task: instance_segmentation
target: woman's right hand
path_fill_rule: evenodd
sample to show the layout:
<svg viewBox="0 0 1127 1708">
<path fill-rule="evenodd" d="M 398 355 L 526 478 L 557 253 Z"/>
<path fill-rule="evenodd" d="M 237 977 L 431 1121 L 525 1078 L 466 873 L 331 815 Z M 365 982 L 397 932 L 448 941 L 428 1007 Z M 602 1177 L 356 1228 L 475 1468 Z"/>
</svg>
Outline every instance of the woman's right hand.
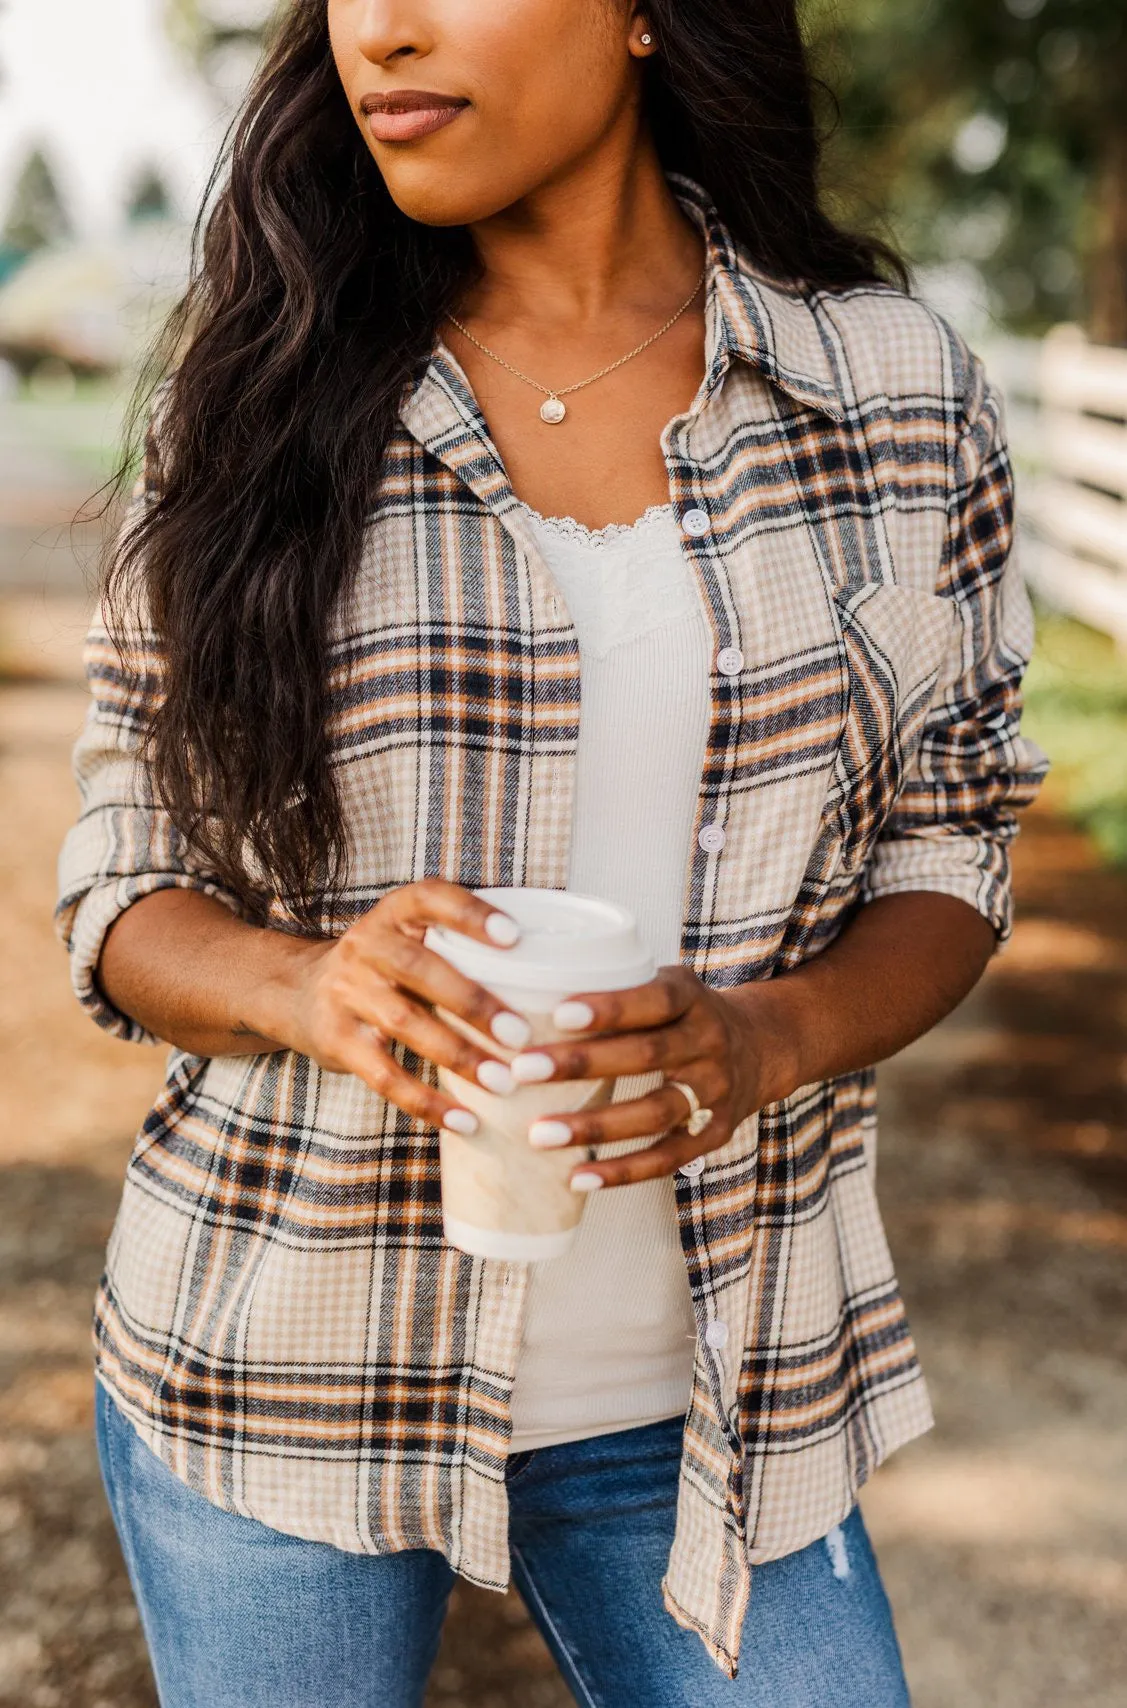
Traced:
<svg viewBox="0 0 1127 1708">
<path fill-rule="evenodd" d="M 511 947 L 521 935 L 516 922 L 460 885 L 438 879 L 426 879 L 393 890 L 341 937 L 310 952 L 295 987 L 285 1042 L 331 1072 L 352 1072 L 382 1097 L 429 1124 L 469 1135 L 478 1128 L 477 1118 L 444 1091 L 409 1074 L 394 1058 L 391 1046 L 396 1041 L 442 1068 L 502 1096 L 515 1088 L 506 1064 L 447 1025 L 433 1010 L 438 1006 L 511 1050 L 520 1050 L 531 1036 L 528 1022 L 423 944 L 427 926 L 442 925 L 494 947 Z"/>
</svg>

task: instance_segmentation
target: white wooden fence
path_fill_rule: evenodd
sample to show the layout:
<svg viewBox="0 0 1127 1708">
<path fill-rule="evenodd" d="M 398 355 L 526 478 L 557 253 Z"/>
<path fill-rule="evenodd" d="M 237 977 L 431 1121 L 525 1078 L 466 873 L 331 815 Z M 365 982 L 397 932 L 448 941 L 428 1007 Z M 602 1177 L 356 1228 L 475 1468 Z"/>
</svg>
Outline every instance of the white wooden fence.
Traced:
<svg viewBox="0 0 1127 1708">
<path fill-rule="evenodd" d="M 1010 436 L 1018 472 L 1022 558 L 1028 582 L 1047 603 L 1112 636 L 1127 651 L 1127 351 L 1091 345 L 1077 328 L 1062 326 L 1042 341 L 1006 341 L 984 351 L 988 367 L 1006 393 Z"/>
</svg>

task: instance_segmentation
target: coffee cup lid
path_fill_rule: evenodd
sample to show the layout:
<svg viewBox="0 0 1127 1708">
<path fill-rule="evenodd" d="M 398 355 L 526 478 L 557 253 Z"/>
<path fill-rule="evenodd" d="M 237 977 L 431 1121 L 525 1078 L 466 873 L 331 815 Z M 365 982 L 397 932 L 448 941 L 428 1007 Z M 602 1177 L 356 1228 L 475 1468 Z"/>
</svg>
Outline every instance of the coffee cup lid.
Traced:
<svg viewBox="0 0 1127 1708">
<path fill-rule="evenodd" d="M 648 982 L 656 972 L 653 959 L 640 939 L 635 921 L 628 911 L 599 898 L 559 890 L 497 887 L 477 889 L 475 893 L 515 920 L 521 928 L 521 939 L 511 948 L 496 948 L 442 926 L 428 928 L 425 944 L 486 989 L 498 985 L 564 993 L 626 989 Z"/>
</svg>

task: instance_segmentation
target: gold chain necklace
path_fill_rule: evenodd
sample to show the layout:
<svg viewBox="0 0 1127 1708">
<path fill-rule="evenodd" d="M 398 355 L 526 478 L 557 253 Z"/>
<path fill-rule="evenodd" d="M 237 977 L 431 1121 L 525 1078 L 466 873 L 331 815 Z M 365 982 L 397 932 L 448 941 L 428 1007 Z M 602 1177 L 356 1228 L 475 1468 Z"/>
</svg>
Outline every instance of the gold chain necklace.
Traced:
<svg viewBox="0 0 1127 1708">
<path fill-rule="evenodd" d="M 567 409 L 562 400 L 564 396 L 583 388 L 614 371 L 638 355 L 665 334 L 691 306 L 704 282 L 707 269 L 703 269 L 689 297 L 659 329 L 625 355 L 583 380 L 561 388 L 549 388 L 524 373 L 472 334 L 459 319 L 451 314 L 446 318 L 473 344 L 487 356 L 527 384 L 545 395 L 546 401 L 541 405 L 539 413 L 541 420 L 550 425 L 560 424 L 567 416 Z"/>
</svg>

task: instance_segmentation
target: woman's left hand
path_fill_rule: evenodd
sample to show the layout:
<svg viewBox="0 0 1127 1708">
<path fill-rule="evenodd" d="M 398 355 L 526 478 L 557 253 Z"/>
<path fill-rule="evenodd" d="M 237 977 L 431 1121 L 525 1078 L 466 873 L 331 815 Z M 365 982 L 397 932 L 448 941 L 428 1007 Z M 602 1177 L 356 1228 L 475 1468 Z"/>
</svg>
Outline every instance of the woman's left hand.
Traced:
<svg viewBox="0 0 1127 1708">
<path fill-rule="evenodd" d="M 644 1097 L 590 1111 L 543 1117 L 532 1124 L 529 1142 L 539 1148 L 596 1146 L 642 1136 L 662 1134 L 652 1145 L 620 1157 L 578 1165 L 573 1182 L 578 1189 L 633 1183 L 669 1174 L 696 1157 L 720 1148 L 744 1118 L 793 1089 L 797 1050 L 778 1019 L 770 981 L 744 986 L 732 994 L 709 989 L 687 967 L 663 967 L 652 982 L 631 990 L 581 995 L 558 1006 L 554 1023 L 576 1037 L 519 1054 L 510 1065 L 518 1083 L 609 1079 L 660 1071 L 668 1082 Z M 712 1120 L 694 1137 L 684 1124 L 691 1110 L 687 1098 L 671 1081 L 688 1084 Z"/>
</svg>

